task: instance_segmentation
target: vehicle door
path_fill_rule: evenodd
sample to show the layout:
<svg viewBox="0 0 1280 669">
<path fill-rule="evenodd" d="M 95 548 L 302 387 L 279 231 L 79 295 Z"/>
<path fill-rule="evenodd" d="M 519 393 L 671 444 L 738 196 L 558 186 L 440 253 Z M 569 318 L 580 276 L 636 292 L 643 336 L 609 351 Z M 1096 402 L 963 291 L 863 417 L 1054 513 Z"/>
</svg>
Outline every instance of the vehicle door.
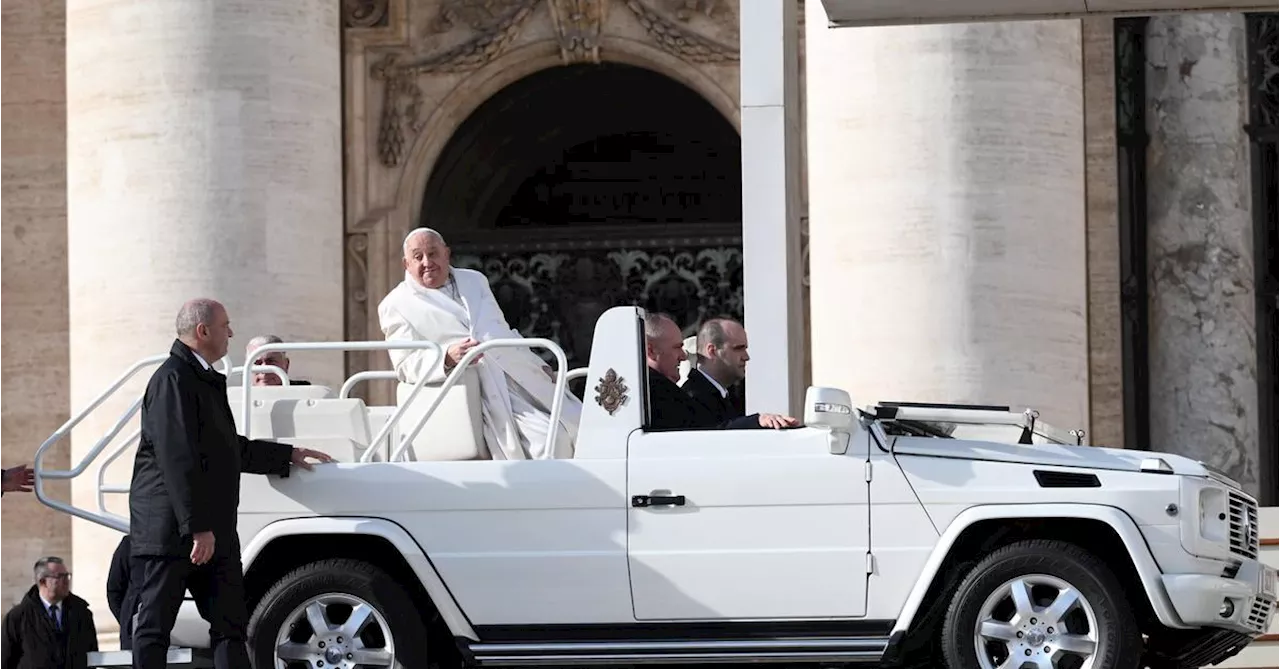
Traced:
<svg viewBox="0 0 1280 669">
<path fill-rule="evenodd" d="M 859 427 L 853 432 L 846 452 L 833 454 L 827 430 L 803 428 L 788 430 L 635 431 L 628 440 L 628 556 L 633 603 L 638 620 L 854 617 L 865 615 L 869 537 L 869 491 L 866 479 L 867 433 Z"/>
</svg>

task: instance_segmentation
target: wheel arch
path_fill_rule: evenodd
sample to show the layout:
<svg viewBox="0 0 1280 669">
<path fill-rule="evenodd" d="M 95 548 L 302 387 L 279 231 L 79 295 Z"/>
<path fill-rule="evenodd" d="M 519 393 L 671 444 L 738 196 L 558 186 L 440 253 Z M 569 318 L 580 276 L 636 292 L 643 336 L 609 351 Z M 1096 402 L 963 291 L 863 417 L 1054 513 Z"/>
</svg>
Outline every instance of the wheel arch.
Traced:
<svg viewBox="0 0 1280 669">
<path fill-rule="evenodd" d="M 421 593 L 436 610 L 452 636 L 474 640 L 478 638 L 470 622 L 425 552 L 403 527 L 386 519 L 366 517 L 317 517 L 280 520 L 265 526 L 244 546 L 242 553 L 247 597 L 252 605 L 276 579 L 294 568 L 324 559 L 346 557 L 366 560 L 398 576 L 411 576 L 421 588 Z M 341 550 L 327 550 L 330 537 L 341 537 L 348 542 Z M 306 550 L 319 546 L 320 550 Z"/>
<path fill-rule="evenodd" d="M 1187 628 L 1174 609 L 1161 583 L 1161 574 L 1152 554 L 1136 524 L 1126 513 L 1116 507 L 1084 504 L 1044 504 L 1040 505 L 987 505 L 971 507 L 956 516 L 939 538 L 920 575 L 905 601 L 890 636 L 901 643 L 916 620 L 930 592 L 949 586 L 945 581 L 952 577 L 948 572 L 949 566 L 966 560 L 968 556 L 959 554 L 994 526 L 1021 521 L 1060 519 L 1106 527 L 1128 554 L 1134 576 L 1144 592 L 1152 613 L 1159 622 L 1171 628 Z M 1042 538 L 1053 538 L 1053 534 L 1041 534 Z M 1126 575 L 1118 573 L 1123 580 Z"/>
</svg>

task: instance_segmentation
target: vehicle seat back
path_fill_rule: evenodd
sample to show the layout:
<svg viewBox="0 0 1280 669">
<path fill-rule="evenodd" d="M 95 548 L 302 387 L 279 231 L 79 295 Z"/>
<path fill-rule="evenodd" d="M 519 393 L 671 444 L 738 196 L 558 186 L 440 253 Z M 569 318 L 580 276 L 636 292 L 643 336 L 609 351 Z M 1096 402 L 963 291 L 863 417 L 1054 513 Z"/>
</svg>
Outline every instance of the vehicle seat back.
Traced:
<svg viewBox="0 0 1280 669">
<path fill-rule="evenodd" d="M 263 399 L 251 395 L 251 432 L 248 438 L 274 440 L 314 449 L 326 453 L 341 462 L 353 462 L 358 460 L 368 446 L 372 437 L 364 401 L 358 398 L 338 399 L 299 399 L 295 398 Z M 237 430 L 243 434 L 242 414 L 236 413 Z"/>
<path fill-rule="evenodd" d="M 482 426 L 480 381 L 478 371 L 473 368 L 467 370 L 459 381 L 446 395 L 406 451 L 406 460 L 432 461 L 488 459 L 488 451 L 485 447 Z M 424 386 L 406 410 L 397 427 L 400 434 L 407 436 L 412 430 L 417 420 L 424 415 L 440 392 L 441 384 L 428 384 Z M 413 384 L 399 383 L 397 387 L 397 405 L 403 405 L 413 390 Z"/>
</svg>

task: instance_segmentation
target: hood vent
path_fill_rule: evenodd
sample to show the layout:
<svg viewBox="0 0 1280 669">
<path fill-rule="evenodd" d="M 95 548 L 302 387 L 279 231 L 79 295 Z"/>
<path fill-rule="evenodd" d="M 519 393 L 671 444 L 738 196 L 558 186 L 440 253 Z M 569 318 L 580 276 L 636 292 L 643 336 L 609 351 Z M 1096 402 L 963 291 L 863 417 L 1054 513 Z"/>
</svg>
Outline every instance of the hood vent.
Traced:
<svg viewBox="0 0 1280 669">
<path fill-rule="evenodd" d="M 1101 487 L 1100 481 L 1096 475 L 1091 473 L 1084 473 L 1044 470 L 1034 470 L 1034 475 L 1041 488 L 1092 488 Z"/>
</svg>

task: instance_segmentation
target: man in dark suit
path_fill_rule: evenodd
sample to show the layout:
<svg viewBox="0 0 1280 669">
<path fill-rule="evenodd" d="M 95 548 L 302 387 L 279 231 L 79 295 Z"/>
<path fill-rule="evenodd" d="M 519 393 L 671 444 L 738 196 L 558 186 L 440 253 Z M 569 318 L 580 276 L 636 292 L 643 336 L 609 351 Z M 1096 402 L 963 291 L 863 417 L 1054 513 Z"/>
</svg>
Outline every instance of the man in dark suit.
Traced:
<svg viewBox="0 0 1280 669">
<path fill-rule="evenodd" d="M 720 421 L 725 421 L 741 416 L 745 413 L 730 396 L 731 389 L 745 378 L 747 361 L 751 360 L 747 350 L 747 338 L 744 327 L 736 321 L 726 318 L 715 318 L 707 321 L 700 327 L 697 336 L 697 365 L 689 374 L 681 388 L 691 398 Z"/>
<path fill-rule="evenodd" d="M 136 453 L 130 496 L 130 552 L 136 564 L 137 613 L 133 633 L 134 668 L 139 669 L 164 669 L 170 636 L 185 590 L 189 589 L 203 618 L 210 623 L 210 640 L 217 669 L 250 667 L 245 641 L 247 617 L 237 529 L 240 473 L 288 475 L 293 464 L 311 470 L 308 458 L 327 463 L 333 459 L 323 453 L 268 441 L 249 440 L 237 434 L 227 396 L 226 377 L 212 368 L 210 363 L 225 356 L 233 333 L 225 307 L 213 300 L 197 299 L 184 304 L 176 320 L 177 339 L 172 346 L 170 356 L 151 377 L 142 401 L 141 438 Z"/>
<path fill-rule="evenodd" d="M 129 535 L 127 533 L 121 540 L 112 556 L 106 586 L 108 608 L 119 624 L 121 650 L 130 650 L 132 646 L 132 621 L 136 608 L 137 591 L 133 584 L 138 580 L 135 576 Z"/>
<path fill-rule="evenodd" d="M 98 650 L 96 630 L 92 614 L 86 601 L 72 594 L 70 585 L 71 575 L 62 559 L 50 556 L 41 559 L 34 564 L 35 583 L 19 603 L 4 616 L 2 654 L 0 669 L 86 669 L 88 660 L 87 653 Z"/>
<path fill-rule="evenodd" d="M 649 418 L 646 427 L 651 430 L 672 430 L 780 428 L 797 426 L 799 421 L 792 417 L 762 413 L 722 420 L 689 397 L 677 384 L 679 377 L 679 364 L 687 359 L 680 330 L 673 320 L 665 314 L 652 313 L 646 315 L 644 324 L 649 393 Z"/>
</svg>

